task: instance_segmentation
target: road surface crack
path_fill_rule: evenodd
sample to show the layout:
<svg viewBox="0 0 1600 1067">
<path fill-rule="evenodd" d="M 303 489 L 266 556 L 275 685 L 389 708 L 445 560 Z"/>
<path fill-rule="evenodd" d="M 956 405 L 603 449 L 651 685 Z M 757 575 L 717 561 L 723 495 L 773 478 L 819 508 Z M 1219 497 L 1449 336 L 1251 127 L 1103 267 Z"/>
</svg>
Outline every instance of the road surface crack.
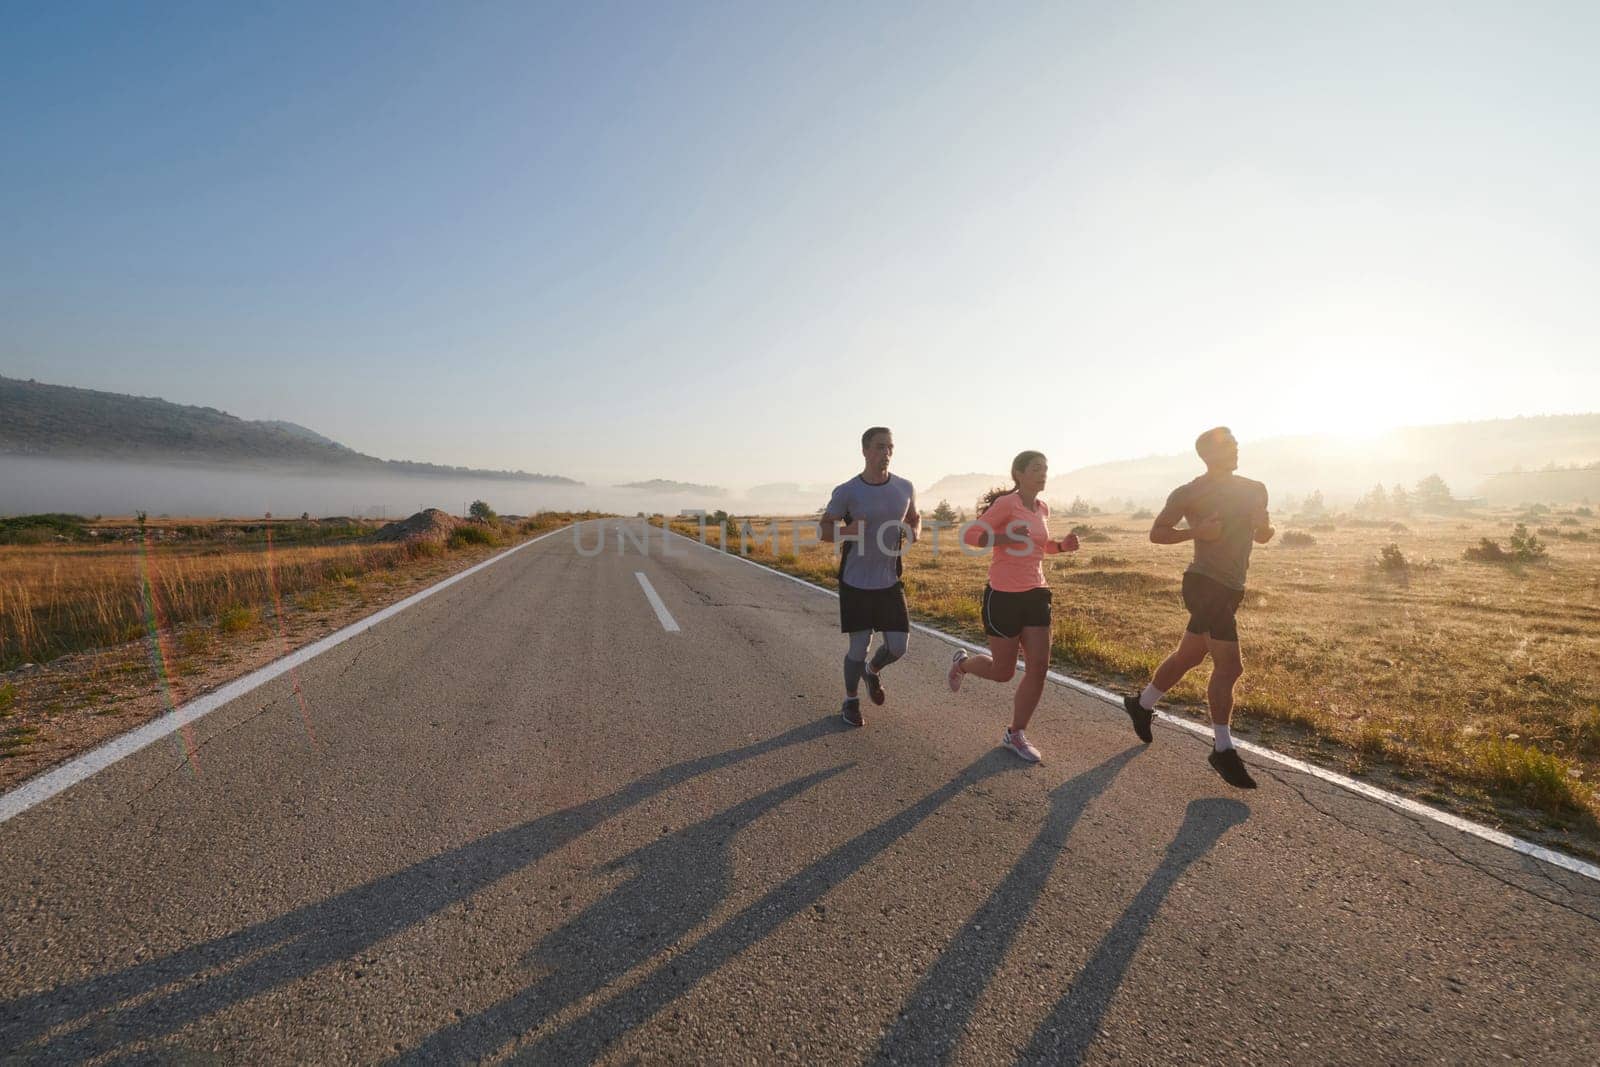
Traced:
<svg viewBox="0 0 1600 1067">
<path fill-rule="evenodd" d="M 1506 886 L 1594 922 L 1600 922 L 1600 917 L 1560 900 L 1543 894 L 1500 875 L 1490 866 L 1474 860 L 1452 847 L 1434 833 L 1435 825 L 1402 810 L 1389 808 L 1393 813 L 1423 832 L 1427 839 L 1456 860 L 1459 864 L 1486 876 Z M 1270 768 L 1261 768 L 1262 772 L 1295 792 L 1307 806 L 1344 829 L 1384 844 L 1414 858 L 1437 861 L 1437 857 L 1430 857 L 1406 847 L 1391 837 L 1346 819 L 1312 799 L 1307 791 L 1284 774 Z M 1543 861 L 1535 860 L 1538 876 L 1569 894 L 1575 893 L 1573 889 L 1554 880 L 1544 868 Z M 1448 827 L 1437 827 L 1451 834 L 1460 832 Z"/>
</svg>

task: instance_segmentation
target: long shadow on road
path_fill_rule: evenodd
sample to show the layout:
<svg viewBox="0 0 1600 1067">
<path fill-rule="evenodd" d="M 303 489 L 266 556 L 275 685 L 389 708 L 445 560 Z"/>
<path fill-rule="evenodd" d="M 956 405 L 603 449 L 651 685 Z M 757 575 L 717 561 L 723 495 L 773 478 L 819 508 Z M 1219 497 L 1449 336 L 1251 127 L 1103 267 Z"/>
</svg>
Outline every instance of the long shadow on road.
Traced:
<svg viewBox="0 0 1600 1067">
<path fill-rule="evenodd" d="M 920 1064 L 945 1061 L 953 1054 L 979 997 L 1003 962 L 1016 934 L 1041 895 L 1075 825 L 1090 803 L 1106 789 L 1124 766 L 1144 749 L 1142 745 L 1127 749 L 1055 788 L 1044 826 L 999 886 L 962 927 L 906 1003 L 900 1017 L 879 1044 L 877 1060 Z"/>
<path fill-rule="evenodd" d="M 663 961 L 635 985 L 606 999 L 592 1010 L 517 1051 L 514 1063 L 573 1063 L 593 1061 L 624 1035 L 647 1021 L 747 949 L 755 945 L 862 868 L 963 791 L 995 775 L 1020 766 L 1013 756 L 994 749 L 908 808 L 825 854 L 705 935 L 688 949 Z"/>
<path fill-rule="evenodd" d="M 1195 861 L 1211 849 L 1230 828 L 1245 821 L 1251 812 L 1247 805 L 1232 799 L 1209 798 L 1190 802 L 1182 823 L 1157 870 L 1108 931 L 1068 992 L 1037 1028 L 1019 1063 L 1079 1064 L 1099 1030 L 1106 1013 L 1139 946 L 1149 930 L 1172 887 Z"/>
<path fill-rule="evenodd" d="M 733 864 L 729 847 L 735 834 L 772 809 L 851 766 L 847 764 L 791 781 L 652 843 L 608 865 L 606 869 L 629 869 L 632 875 L 615 890 L 543 940 L 531 955 L 549 970 L 538 982 L 486 1010 L 437 1032 L 401 1060 L 418 1064 L 477 1062 L 568 1005 L 600 989 L 674 944 L 709 917 L 733 885 Z"/>
<path fill-rule="evenodd" d="M 117 972 L 0 1002 L 0 1048 L 20 1057 L 57 1061 L 95 1057 L 181 1030 L 190 1023 L 349 958 L 512 875 L 632 807 L 693 778 L 838 732 L 837 721 L 830 716 L 747 746 L 677 763 L 645 776 L 612 793 L 487 836 L 341 894 L 234 933 Z M 813 778 L 783 788 L 808 788 Z"/>
</svg>

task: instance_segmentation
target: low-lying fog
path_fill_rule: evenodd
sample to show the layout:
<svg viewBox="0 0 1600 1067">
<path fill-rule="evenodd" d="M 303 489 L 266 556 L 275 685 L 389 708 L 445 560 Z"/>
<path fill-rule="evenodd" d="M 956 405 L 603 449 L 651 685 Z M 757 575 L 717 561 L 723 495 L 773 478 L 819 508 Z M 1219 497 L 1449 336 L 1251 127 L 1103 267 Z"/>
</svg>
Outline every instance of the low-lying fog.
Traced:
<svg viewBox="0 0 1600 1067">
<path fill-rule="evenodd" d="M 597 510 L 629 515 L 639 512 L 675 514 L 686 508 L 724 509 L 736 513 L 807 513 L 826 504 L 826 495 L 761 493 L 758 499 L 590 486 L 549 485 L 505 480 L 412 476 L 354 476 L 115 463 L 98 461 L 0 456 L 0 515 L 60 512 L 88 515 L 130 515 L 142 510 L 153 516 L 294 516 L 308 512 L 313 516 L 403 517 L 429 506 L 459 515 L 472 500 L 483 499 L 500 513 L 526 515 L 542 510 Z"/>
</svg>

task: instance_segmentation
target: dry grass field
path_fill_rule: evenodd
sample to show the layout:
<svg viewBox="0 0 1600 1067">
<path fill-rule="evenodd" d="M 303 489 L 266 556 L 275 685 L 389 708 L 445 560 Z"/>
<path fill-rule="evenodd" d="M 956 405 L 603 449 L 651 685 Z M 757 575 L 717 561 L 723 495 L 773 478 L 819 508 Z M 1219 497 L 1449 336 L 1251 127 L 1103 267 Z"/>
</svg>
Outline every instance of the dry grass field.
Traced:
<svg viewBox="0 0 1600 1067">
<path fill-rule="evenodd" d="M 264 522 L 260 520 L 161 520 L 142 529 L 131 519 L 89 523 L 75 542 L 28 538 L 32 543 L 0 545 L 0 789 L 240 674 L 506 547 L 582 516 L 549 513 L 518 522 L 460 526 L 446 539 L 382 543 L 366 540 L 379 523 Z"/>
<path fill-rule="evenodd" d="M 1234 720 L 1245 735 L 1355 774 L 1378 776 L 1410 793 L 1522 829 L 1573 835 L 1573 848 L 1593 854 L 1600 839 L 1596 786 L 1600 763 L 1600 523 L 1584 514 L 1557 511 L 1528 517 L 1511 512 L 1364 522 L 1344 517 L 1301 523 L 1276 520 L 1280 536 L 1253 554 L 1249 594 L 1239 616 L 1247 670 Z M 1054 656 L 1056 666 L 1114 689 L 1140 686 L 1179 637 L 1186 619 L 1178 589 L 1192 548 L 1149 543 L 1149 518 L 1110 514 L 1069 520 L 1057 515 L 1052 531 L 1088 524 L 1079 553 L 1046 561 L 1046 575 L 1055 593 Z M 988 560 L 960 552 L 953 531 L 942 532 L 937 555 L 928 532 L 907 554 L 904 579 L 917 617 L 982 642 L 978 599 Z M 751 557 L 832 587 L 835 567 L 832 546 L 792 545 L 792 520 L 778 520 L 777 550 L 759 542 L 774 520 L 752 520 Z M 1523 518 L 1546 547 L 1545 559 L 1529 562 L 1474 562 L 1463 557 L 1487 536 L 1509 549 L 1511 528 Z M 1178 710 L 1201 716 L 1206 666 L 1168 697 Z M 694 526 L 675 520 L 674 527 L 694 536 Z"/>
</svg>

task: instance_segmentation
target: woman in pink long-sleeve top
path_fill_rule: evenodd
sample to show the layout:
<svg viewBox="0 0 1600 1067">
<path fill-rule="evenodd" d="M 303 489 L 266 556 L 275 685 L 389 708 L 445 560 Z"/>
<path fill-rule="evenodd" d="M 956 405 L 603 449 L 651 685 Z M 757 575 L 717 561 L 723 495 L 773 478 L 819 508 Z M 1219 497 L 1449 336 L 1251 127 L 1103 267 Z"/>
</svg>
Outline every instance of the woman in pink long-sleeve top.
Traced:
<svg viewBox="0 0 1600 1067">
<path fill-rule="evenodd" d="M 1050 658 L 1051 630 L 1051 592 L 1043 576 L 1042 557 L 1079 548 L 1075 534 L 1051 541 L 1047 523 L 1050 509 L 1038 496 L 1047 481 L 1047 458 L 1037 451 L 1025 451 L 1016 456 L 1011 467 L 1013 490 L 993 490 L 985 499 L 983 513 L 962 532 L 965 544 L 993 549 L 982 613 L 991 653 L 972 655 L 959 648 L 952 658 L 948 681 L 953 692 L 959 690 L 962 678 L 969 674 L 1003 683 L 1014 677 L 1019 648 L 1025 661 L 1025 674 L 1014 695 L 1012 720 L 1001 744 L 1026 761 L 1039 762 L 1041 753 L 1023 734 L 1041 697 Z"/>
</svg>

